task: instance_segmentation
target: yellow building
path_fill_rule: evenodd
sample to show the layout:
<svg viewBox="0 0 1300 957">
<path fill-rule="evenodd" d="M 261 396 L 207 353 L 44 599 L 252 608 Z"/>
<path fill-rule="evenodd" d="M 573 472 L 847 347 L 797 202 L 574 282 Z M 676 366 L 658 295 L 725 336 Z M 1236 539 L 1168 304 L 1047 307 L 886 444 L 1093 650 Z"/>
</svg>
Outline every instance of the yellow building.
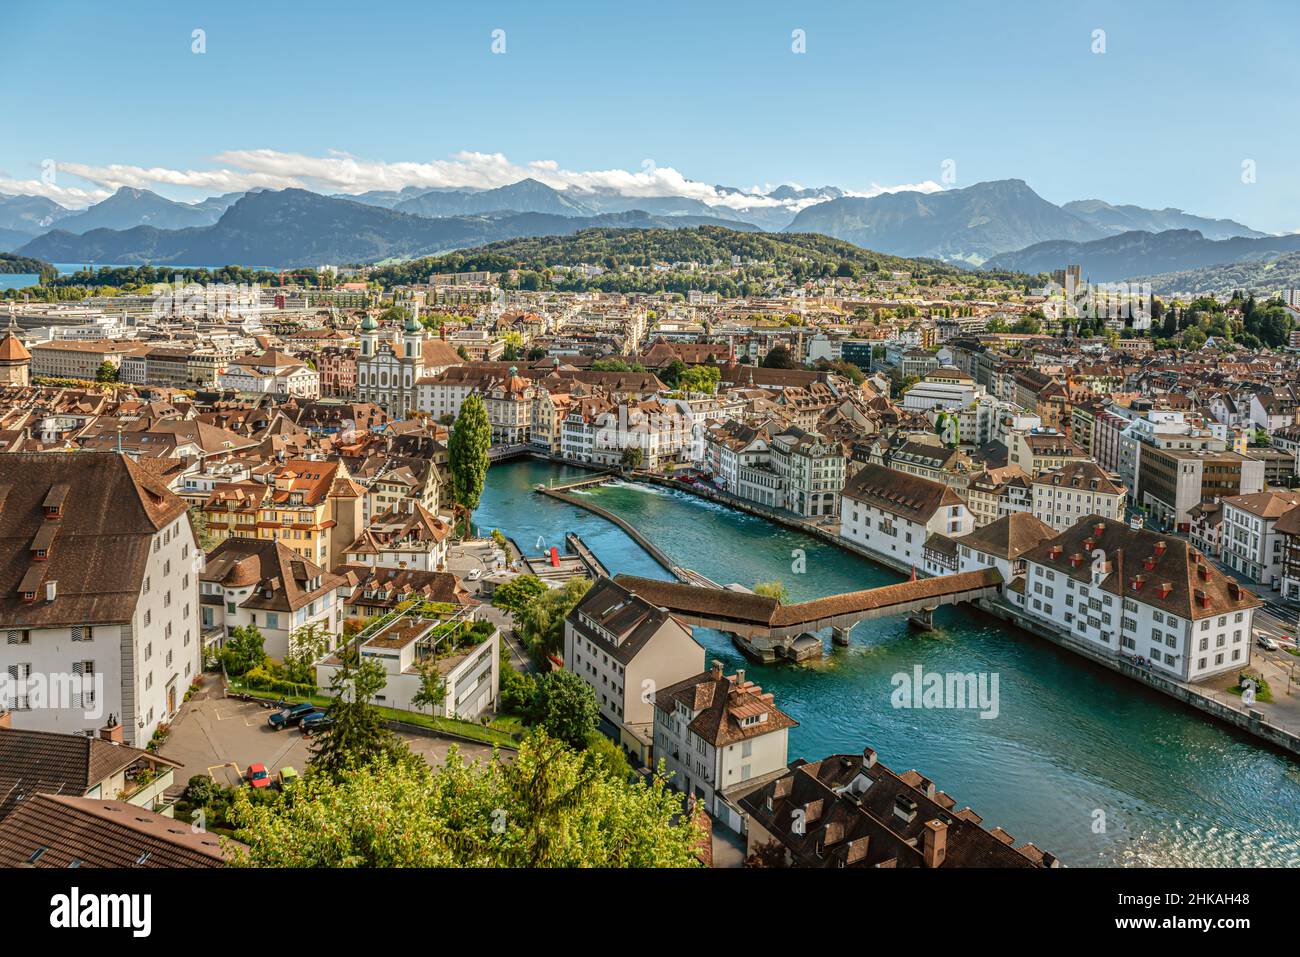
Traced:
<svg viewBox="0 0 1300 957">
<path fill-rule="evenodd" d="M 209 532 L 218 542 L 233 537 L 278 541 L 299 555 L 329 570 L 342 561 L 344 551 L 364 528 L 362 515 L 365 490 L 351 479 L 341 461 L 290 460 L 276 465 L 258 478 L 216 485 L 202 508 Z"/>
</svg>

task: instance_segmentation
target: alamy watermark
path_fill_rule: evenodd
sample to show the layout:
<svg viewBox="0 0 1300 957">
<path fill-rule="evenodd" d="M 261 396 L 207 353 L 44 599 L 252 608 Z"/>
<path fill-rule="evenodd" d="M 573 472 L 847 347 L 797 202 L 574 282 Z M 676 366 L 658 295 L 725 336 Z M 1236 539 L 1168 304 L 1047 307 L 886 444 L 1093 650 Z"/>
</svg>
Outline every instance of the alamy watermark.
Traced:
<svg viewBox="0 0 1300 957">
<path fill-rule="evenodd" d="M 999 674 L 995 672 L 951 672 L 943 673 L 925 670 L 921 664 L 916 664 L 910 672 L 898 672 L 892 676 L 891 683 L 894 689 L 891 695 L 891 704 L 895 709 L 978 710 L 980 719 L 994 719 L 1000 714 L 999 691 Z"/>
</svg>

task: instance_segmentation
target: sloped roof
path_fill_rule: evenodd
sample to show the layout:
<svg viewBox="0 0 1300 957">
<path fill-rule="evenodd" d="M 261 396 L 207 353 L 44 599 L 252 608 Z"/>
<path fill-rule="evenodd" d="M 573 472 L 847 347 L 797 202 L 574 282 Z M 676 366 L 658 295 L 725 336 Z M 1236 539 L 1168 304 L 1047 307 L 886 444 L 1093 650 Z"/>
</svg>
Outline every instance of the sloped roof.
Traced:
<svg viewBox="0 0 1300 957">
<path fill-rule="evenodd" d="M 958 544 L 1009 559 L 1015 559 L 1041 543 L 1055 538 L 1058 532 L 1028 512 L 1012 512 L 954 541 Z"/>
<path fill-rule="evenodd" d="M 867 463 L 845 484 L 842 496 L 874 506 L 914 522 L 925 523 L 939 508 L 965 504 L 949 486 L 873 463 Z"/>
<path fill-rule="evenodd" d="M 30 361 L 31 357 L 30 353 L 19 339 L 11 331 L 0 343 L 0 362 L 13 362 Z"/>
<path fill-rule="evenodd" d="M 24 729 L 2 728 L 0 732 L 0 819 L 4 818 L 22 801 L 37 793 L 69 794 L 79 796 L 142 758 L 158 764 L 180 766 L 143 750 L 83 735 Z"/>
<path fill-rule="evenodd" d="M 79 866 L 102 868 L 132 867 L 159 868 L 223 867 L 227 857 L 217 834 L 193 830 L 190 825 L 122 801 L 41 794 L 26 801 L 0 823 L 0 867 L 9 868 L 28 866 L 67 868 L 75 861 Z"/>
<path fill-rule="evenodd" d="M 1092 584 L 1092 552 L 1098 548 L 1105 553 L 1108 572 L 1099 588 L 1109 594 L 1132 598 L 1190 621 L 1257 607 L 1263 602 L 1215 567 L 1187 541 L 1095 515 L 1085 517 L 1051 541 L 1045 541 L 1024 554 L 1025 560 L 1049 567 L 1078 582 Z M 1170 589 L 1162 596 L 1166 584 Z"/>
<path fill-rule="evenodd" d="M 0 588 L 0 619 L 12 628 L 120 622 L 130 620 L 136 606 L 153 535 L 186 514 L 186 504 L 156 476 L 121 454 L 103 452 L 15 453 L 0 455 Z M 29 585 L 57 582 L 56 599 L 47 602 L 42 592 L 33 603 L 22 602 L 18 585 L 26 579 Z M 53 529 L 45 561 L 34 562 L 32 544 L 38 533 L 48 527 Z M 48 518 L 43 506 L 60 487 L 64 490 L 58 518 Z"/>
</svg>

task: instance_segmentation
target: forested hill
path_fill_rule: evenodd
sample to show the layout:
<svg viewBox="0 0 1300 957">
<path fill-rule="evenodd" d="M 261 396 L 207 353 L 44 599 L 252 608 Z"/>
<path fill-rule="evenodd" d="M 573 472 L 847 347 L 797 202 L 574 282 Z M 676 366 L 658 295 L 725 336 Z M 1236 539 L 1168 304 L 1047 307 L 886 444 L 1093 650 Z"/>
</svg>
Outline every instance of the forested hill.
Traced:
<svg viewBox="0 0 1300 957">
<path fill-rule="evenodd" d="M 797 280 L 833 275 L 889 278 L 892 272 L 905 272 L 917 278 L 951 278 L 966 282 L 992 277 L 933 260 L 909 259 L 879 253 L 819 234 L 743 232 L 707 224 L 693 228 L 663 229 L 588 229 L 570 235 L 519 238 L 385 267 L 375 277 L 386 283 L 423 283 L 431 273 L 520 270 L 541 275 L 556 267 L 587 265 L 610 271 L 602 276 L 550 277 L 558 288 L 602 288 L 614 291 L 683 291 L 688 288 L 711 289 L 734 295 L 744 289 L 728 288 L 726 278 L 670 268 L 676 263 L 729 264 L 739 256 L 739 279 L 765 274 Z M 1006 273 L 1015 283 L 1026 279 L 1018 274 Z M 767 269 L 753 268 L 766 263 Z"/>
<path fill-rule="evenodd" d="M 39 259 L 20 256 L 10 253 L 0 253 L 0 274 L 28 274 L 39 275 L 44 279 L 53 277 L 56 273 L 55 268 L 49 263 Z"/>
</svg>

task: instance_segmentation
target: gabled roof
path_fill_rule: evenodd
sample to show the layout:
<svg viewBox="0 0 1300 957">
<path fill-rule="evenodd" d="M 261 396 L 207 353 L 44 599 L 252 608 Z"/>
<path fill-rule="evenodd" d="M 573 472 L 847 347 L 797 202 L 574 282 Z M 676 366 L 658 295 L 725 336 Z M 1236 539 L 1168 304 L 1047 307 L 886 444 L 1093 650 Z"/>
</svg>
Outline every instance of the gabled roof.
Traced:
<svg viewBox="0 0 1300 957">
<path fill-rule="evenodd" d="M 73 865 L 101 868 L 187 868 L 223 866 L 227 856 L 218 835 L 205 831 L 195 831 L 190 825 L 122 801 L 41 794 L 26 801 L 0 823 L 0 867 L 11 868 L 29 866 L 66 868 Z"/>
<path fill-rule="evenodd" d="M 580 634 L 625 665 L 653 638 L 672 617 L 666 610 L 655 605 L 613 580 L 605 578 L 596 582 L 569 615 L 567 619 Z M 585 623 L 584 617 L 594 622 L 598 630 L 594 630 Z M 611 641 L 605 633 L 613 635 L 615 640 Z"/>
<path fill-rule="evenodd" d="M 693 733 L 717 747 L 793 727 L 799 723 L 774 705 L 772 693 L 763 694 L 761 687 L 739 675 L 725 676 L 719 671 L 707 671 L 672 685 L 657 693 L 654 704 L 660 710 L 671 714 L 680 701 L 694 714 L 688 726 Z"/>
<path fill-rule="evenodd" d="M 0 455 L 0 490 L 4 491 L 0 513 L 0 622 L 16 628 L 74 624 L 89 625 L 129 621 L 134 613 L 153 535 L 185 515 L 187 505 L 158 478 L 123 455 L 95 452 L 68 453 L 13 453 Z M 33 602 L 23 602 L 18 590 L 22 581 L 39 586 L 57 582 L 55 600 L 46 601 L 43 587 Z M 54 529 L 44 561 L 36 561 L 31 543 L 47 525 Z M 57 514 L 47 516 L 46 503 L 59 488 L 65 489 Z"/>
<path fill-rule="evenodd" d="M 1012 512 L 954 541 L 959 545 L 1007 559 L 1015 559 L 1045 541 L 1053 539 L 1058 535 L 1057 531 L 1028 512 Z"/>
<path fill-rule="evenodd" d="M 883 510 L 914 522 L 926 523 L 939 508 L 963 505 L 961 498 L 949 486 L 872 463 L 867 463 L 845 484 L 843 496 Z"/>
<path fill-rule="evenodd" d="M 1116 495 L 1125 492 L 1124 487 L 1114 482 L 1094 461 L 1071 462 L 1058 469 L 1041 473 L 1031 481 L 1035 486 L 1048 485 L 1062 488 Z"/>
<path fill-rule="evenodd" d="M 1136 600 L 1192 621 L 1262 606 L 1262 601 L 1223 573 L 1184 539 L 1163 535 L 1095 515 L 1084 518 L 1052 540 L 1043 542 L 1023 555 L 1027 561 L 1048 567 L 1080 583 L 1093 584 L 1092 555 L 1097 548 L 1105 552 L 1105 577 L 1099 587 L 1106 593 Z"/>
<path fill-rule="evenodd" d="M 0 820 L 8 815 L 18 804 L 39 792 L 80 796 L 142 758 L 156 764 L 181 766 L 146 751 L 85 735 L 23 729 L 0 728 Z"/>
<path fill-rule="evenodd" d="M 208 556 L 199 580 L 221 584 L 225 589 L 256 585 L 241 607 L 271 611 L 294 611 L 343 583 L 338 575 L 326 572 L 313 562 L 302 557 L 279 541 L 235 537 L 223 540 Z M 317 580 L 320 584 L 313 588 L 310 583 Z"/>
</svg>

